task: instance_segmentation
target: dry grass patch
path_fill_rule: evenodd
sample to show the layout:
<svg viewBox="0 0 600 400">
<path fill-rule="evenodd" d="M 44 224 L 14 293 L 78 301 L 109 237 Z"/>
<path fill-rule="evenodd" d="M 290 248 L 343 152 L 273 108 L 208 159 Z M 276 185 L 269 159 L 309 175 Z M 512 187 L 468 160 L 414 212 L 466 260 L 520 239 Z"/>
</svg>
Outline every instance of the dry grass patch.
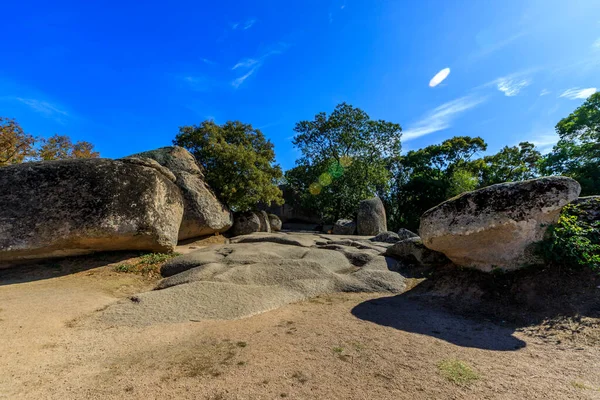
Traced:
<svg viewBox="0 0 600 400">
<path fill-rule="evenodd" d="M 127 273 L 133 273 L 156 278 L 160 276 L 160 269 L 162 265 L 170 259 L 180 255 L 179 253 L 148 253 L 139 257 L 117 265 L 114 269 L 116 272 Z"/>
<path fill-rule="evenodd" d="M 442 361 L 438 364 L 438 368 L 441 374 L 449 381 L 460 386 L 467 386 L 480 379 L 480 375 L 472 369 L 469 365 L 462 361 L 454 359 L 448 359 Z"/>
</svg>

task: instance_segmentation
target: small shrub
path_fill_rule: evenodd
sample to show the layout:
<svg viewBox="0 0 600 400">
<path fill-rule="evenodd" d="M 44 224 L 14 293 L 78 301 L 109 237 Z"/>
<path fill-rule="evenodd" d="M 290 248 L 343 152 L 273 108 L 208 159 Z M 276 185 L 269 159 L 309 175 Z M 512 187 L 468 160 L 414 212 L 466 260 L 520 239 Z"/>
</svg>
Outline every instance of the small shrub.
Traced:
<svg viewBox="0 0 600 400">
<path fill-rule="evenodd" d="M 600 272 L 600 221 L 589 221 L 587 218 L 583 217 L 584 211 L 577 206 L 571 204 L 564 207 L 557 223 L 549 227 L 549 238 L 543 242 L 541 248 L 543 256 L 547 262 L 555 264 L 568 266 L 587 267 L 597 272 Z"/>
<path fill-rule="evenodd" d="M 150 253 L 140 256 L 136 261 L 129 263 L 118 264 L 114 269 L 116 272 L 129 273 L 134 273 L 151 276 L 155 276 L 159 275 L 160 267 L 168 260 L 179 255 L 179 253 Z"/>
<path fill-rule="evenodd" d="M 442 375 L 449 381 L 458 385 L 465 386 L 470 384 L 479 379 L 481 379 L 479 375 L 465 363 L 459 360 L 444 360 L 439 363 L 438 367 Z"/>
</svg>

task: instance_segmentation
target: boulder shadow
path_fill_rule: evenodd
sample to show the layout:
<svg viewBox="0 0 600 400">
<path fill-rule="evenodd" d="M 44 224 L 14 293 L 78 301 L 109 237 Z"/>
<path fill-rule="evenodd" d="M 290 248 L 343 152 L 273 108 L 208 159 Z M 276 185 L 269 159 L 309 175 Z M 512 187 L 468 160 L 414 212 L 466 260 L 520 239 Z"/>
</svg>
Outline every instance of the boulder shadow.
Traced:
<svg viewBox="0 0 600 400">
<path fill-rule="evenodd" d="M 431 306 L 410 298 L 403 294 L 397 296 L 373 299 L 364 302 L 354 307 L 351 312 L 356 318 L 407 332 L 431 336 L 462 347 L 499 351 L 515 351 L 525 347 L 527 343 L 513 336 L 514 329 L 487 322 L 474 321 Z"/>
<path fill-rule="evenodd" d="M 0 263 L 0 286 L 25 283 L 35 281 L 55 278 L 80 272 L 116 263 L 140 256 L 140 252 L 124 251 L 126 252 L 104 252 L 87 255 L 59 258 L 39 260 L 32 260 L 8 263 Z"/>
</svg>

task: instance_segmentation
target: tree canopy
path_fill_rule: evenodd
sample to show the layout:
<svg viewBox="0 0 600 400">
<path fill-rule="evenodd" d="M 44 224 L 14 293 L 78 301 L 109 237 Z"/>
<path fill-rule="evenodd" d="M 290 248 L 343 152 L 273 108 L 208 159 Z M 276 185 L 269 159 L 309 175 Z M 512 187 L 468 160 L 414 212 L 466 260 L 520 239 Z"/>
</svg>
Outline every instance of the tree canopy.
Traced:
<svg viewBox="0 0 600 400">
<path fill-rule="evenodd" d="M 57 134 L 47 139 L 34 137 L 34 136 L 25 132 L 16 120 L 0 117 L 0 166 L 22 163 L 26 161 L 69 159 L 78 158 L 95 158 L 99 157 L 99 153 L 94 151 L 94 147 L 91 143 L 84 141 L 78 141 L 74 145 L 68 136 Z"/>
<path fill-rule="evenodd" d="M 600 194 L 600 91 L 589 97 L 585 102 L 567 117 L 558 122 L 556 126 L 556 131 L 560 139 L 553 149 L 541 163 L 541 171 L 547 175 L 562 175 L 569 176 L 579 181 L 582 186 L 582 195 Z"/>
<path fill-rule="evenodd" d="M 205 121 L 198 125 L 181 127 L 173 143 L 189 150 L 203 167 L 206 181 L 215 192 L 218 197 L 234 211 L 245 211 L 253 209 L 260 203 L 283 203 L 282 193 L 277 184 L 282 177 L 281 168 L 275 162 L 275 155 L 272 143 L 266 139 L 261 131 L 239 121 L 229 121 L 222 125 L 218 125 L 212 121 Z"/>
<path fill-rule="evenodd" d="M 394 185 L 386 200 L 391 227 L 406 227 L 413 230 L 417 228 L 420 216 L 423 212 L 453 196 L 474 189 L 478 186 L 477 174 L 473 167 L 472 158 L 477 154 L 486 150 L 487 145 L 481 137 L 460 136 L 446 140 L 439 144 L 431 145 L 419 150 L 410 151 L 399 159 Z"/>
<path fill-rule="evenodd" d="M 288 188 L 299 194 L 299 205 L 306 209 L 312 210 L 326 220 L 332 221 L 344 217 L 352 217 L 359 201 L 387 190 L 391 176 L 391 164 L 400 156 L 401 146 L 401 126 L 397 124 L 381 120 L 372 120 L 367 113 L 346 103 L 340 103 L 329 116 L 323 112 L 316 115 L 313 120 L 300 121 L 295 126 L 293 143 L 301 152 L 302 156 L 297 162 L 297 166 L 286 173 L 286 177 Z"/>
</svg>

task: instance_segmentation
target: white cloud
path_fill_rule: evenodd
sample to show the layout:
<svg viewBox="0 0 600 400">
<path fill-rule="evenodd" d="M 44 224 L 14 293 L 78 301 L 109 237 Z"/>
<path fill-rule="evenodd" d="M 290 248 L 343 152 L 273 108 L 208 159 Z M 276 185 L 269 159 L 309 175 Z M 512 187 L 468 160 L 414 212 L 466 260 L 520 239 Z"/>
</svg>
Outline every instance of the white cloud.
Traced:
<svg viewBox="0 0 600 400">
<path fill-rule="evenodd" d="M 403 132 L 403 138 L 405 142 L 431 133 L 449 128 L 453 120 L 460 114 L 479 105 L 485 101 L 484 97 L 465 96 L 443 104 L 429 112 L 425 117 Z"/>
<path fill-rule="evenodd" d="M 259 60 L 248 58 L 249 59 L 244 59 L 240 61 L 232 67 L 232 70 L 234 70 L 241 67 L 246 68 L 250 67 L 260 62 L 259 61 Z"/>
<path fill-rule="evenodd" d="M 593 43 L 592 47 L 593 49 L 600 50 L 600 38 L 599 38 Z"/>
<path fill-rule="evenodd" d="M 544 89 L 541 91 L 539 96 L 545 96 L 552 93 L 550 92 L 552 91 L 546 90 L 548 89 Z"/>
<path fill-rule="evenodd" d="M 37 112 L 38 112 L 47 116 L 54 116 L 59 115 L 68 116 L 67 112 L 58 108 L 54 105 L 44 101 L 33 99 L 29 99 L 21 98 L 17 97 L 16 100 L 28 106 Z"/>
<path fill-rule="evenodd" d="M 240 61 L 232 67 L 232 70 L 235 70 L 239 68 L 244 69 L 251 69 L 244 75 L 239 77 L 230 83 L 236 88 L 237 88 L 250 76 L 260 68 L 269 57 L 280 54 L 290 46 L 289 44 L 284 42 L 280 42 L 273 48 L 269 51 L 265 53 L 261 56 L 257 58 L 247 58 Z"/>
<path fill-rule="evenodd" d="M 258 66 L 253 68 L 244 75 L 236 79 L 231 83 L 233 87 L 237 88 L 244 83 L 244 81 L 254 73 L 258 68 Z"/>
<path fill-rule="evenodd" d="M 573 88 L 571 88 L 563 92 L 559 97 L 563 98 L 567 98 L 572 100 L 579 99 L 586 99 L 590 96 L 596 93 L 597 89 L 595 88 L 589 88 L 581 89 L 577 87 Z"/>
<path fill-rule="evenodd" d="M 450 68 L 445 68 L 440 71 L 430 80 L 429 85 L 430 87 L 434 87 L 438 85 L 446 79 L 450 73 Z"/>
<path fill-rule="evenodd" d="M 206 64 L 210 65 L 214 65 L 217 63 L 211 60 L 206 58 L 203 58 L 200 60 Z"/>
<path fill-rule="evenodd" d="M 518 79 L 510 77 L 504 77 L 500 78 L 496 81 L 497 89 L 505 94 L 505 96 L 511 97 L 516 95 L 524 88 L 530 85 L 531 81 L 528 79 Z"/>
<path fill-rule="evenodd" d="M 252 27 L 256 22 L 256 20 L 254 19 L 250 19 L 246 21 L 243 27 L 244 30 L 246 30 Z"/>
</svg>

